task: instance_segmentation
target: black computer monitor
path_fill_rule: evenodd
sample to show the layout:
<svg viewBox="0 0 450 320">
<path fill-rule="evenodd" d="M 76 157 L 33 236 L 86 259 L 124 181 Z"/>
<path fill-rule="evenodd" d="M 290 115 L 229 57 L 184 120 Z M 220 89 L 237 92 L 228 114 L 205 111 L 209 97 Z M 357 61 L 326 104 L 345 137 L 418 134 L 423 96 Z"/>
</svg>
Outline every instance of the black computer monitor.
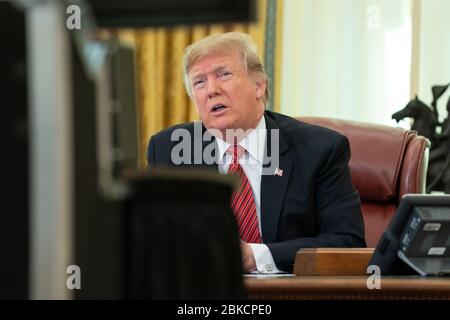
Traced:
<svg viewBox="0 0 450 320">
<path fill-rule="evenodd" d="M 437 276 L 450 274 L 450 195 L 432 195 L 408 194 L 401 199 L 399 207 L 388 228 L 384 233 L 377 246 L 369 264 L 379 266 L 382 275 L 416 274 Z"/>
<path fill-rule="evenodd" d="M 1 255 L 0 272 L 3 276 L 0 285 L 0 299 L 28 299 L 29 281 L 29 258 L 30 242 L 29 233 L 30 217 L 29 213 L 30 205 L 30 167 L 29 163 L 30 151 L 29 138 L 31 134 L 29 129 L 30 117 L 28 96 L 27 49 L 26 28 L 26 15 L 21 9 L 11 3 L 0 1 L 0 38 L 2 42 L 0 49 L 0 92 L 2 111 L 1 121 L 2 153 L 0 164 L 2 169 L 0 210 L 1 214 L 0 223 L 0 249 Z"/>
</svg>

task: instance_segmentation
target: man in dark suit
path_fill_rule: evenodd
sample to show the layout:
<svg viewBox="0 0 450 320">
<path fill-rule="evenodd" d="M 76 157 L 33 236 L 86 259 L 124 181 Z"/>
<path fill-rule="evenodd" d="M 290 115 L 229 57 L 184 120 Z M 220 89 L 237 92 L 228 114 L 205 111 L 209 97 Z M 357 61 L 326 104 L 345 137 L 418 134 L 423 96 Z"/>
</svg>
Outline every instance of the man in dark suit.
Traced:
<svg viewBox="0 0 450 320">
<path fill-rule="evenodd" d="M 184 67 L 184 79 L 187 91 L 195 103 L 202 122 L 182 124 L 166 129 L 150 138 L 147 157 L 149 169 L 160 166 L 207 167 L 224 174 L 228 172 L 237 173 L 241 180 L 240 188 L 233 197 L 232 204 L 241 237 L 243 267 L 246 272 L 256 271 L 266 273 L 292 270 L 296 252 L 301 248 L 324 247 L 365 247 L 364 230 L 358 193 L 353 189 L 348 163 L 351 154 L 347 138 L 332 130 L 303 123 L 284 115 L 264 110 L 268 98 L 266 74 L 256 52 L 256 47 L 247 35 L 239 33 L 227 33 L 206 38 L 188 47 L 185 52 Z"/>
</svg>

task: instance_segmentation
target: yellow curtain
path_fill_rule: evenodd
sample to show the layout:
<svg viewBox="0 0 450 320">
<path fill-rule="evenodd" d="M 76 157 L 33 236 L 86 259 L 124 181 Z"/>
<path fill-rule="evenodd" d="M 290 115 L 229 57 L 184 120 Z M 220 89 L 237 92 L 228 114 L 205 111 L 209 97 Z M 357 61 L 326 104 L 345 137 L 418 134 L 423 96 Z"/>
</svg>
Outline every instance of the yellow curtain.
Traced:
<svg viewBox="0 0 450 320">
<path fill-rule="evenodd" d="M 210 34 L 237 31 L 249 33 L 258 46 L 260 57 L 264 60 L 264 43 L 266 12 L 266 0 L 257 1 L 257 22 L 246 24 L 227 24 L 184 27 L 143 29 L 137 30 L 120 30 L 117 35 L 120 39 L 133 45 L 136 50 L 136 62 L 138 89 L 138 97 L 139 111 L 138 109 L 140 140 L 140 167 L 146 167 L 145 153 L 149 138 L 155 133 L 169 126 L 183 122 L 197 120 L 198 116 L 194 105 L 186 95 L 182 78 L 182 60 L 184 48 L 191 43 L 201 39 Z"/>
</svg>

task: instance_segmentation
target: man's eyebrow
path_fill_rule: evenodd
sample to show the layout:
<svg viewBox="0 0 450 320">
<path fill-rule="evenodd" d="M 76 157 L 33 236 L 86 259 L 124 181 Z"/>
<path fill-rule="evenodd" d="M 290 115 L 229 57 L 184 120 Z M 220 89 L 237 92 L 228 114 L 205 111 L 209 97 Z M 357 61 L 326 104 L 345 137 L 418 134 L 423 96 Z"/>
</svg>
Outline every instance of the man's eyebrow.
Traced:
<svg viewBox="0 0 450 320">
<path fill-rule="evenodd" d="M 211 72 L 215 73 L 216 72 L 224 69 L 228 67 L 226 64 L 219 64 L 214 66 Z M 192 79 L 204 76 L 205 74 L 205 73 L 201 71 L 196 71 L 198 72 L 194 72 L 191 76 L 191 80 Z"/>
<path fill-rule="evenodd" d="M 192 79 L 194 79 L 199 78 L 204 76 L 204 73 L 202 72 L 196 72 L 189 77 Z"/>
<path fill-rule="evenodd" d="M 215 72 L 219 71 L 228 67 L 228 66 L 224 64 L 220 64 L 215 66 L 214 65 L 213 72 Z"/>
</svg>

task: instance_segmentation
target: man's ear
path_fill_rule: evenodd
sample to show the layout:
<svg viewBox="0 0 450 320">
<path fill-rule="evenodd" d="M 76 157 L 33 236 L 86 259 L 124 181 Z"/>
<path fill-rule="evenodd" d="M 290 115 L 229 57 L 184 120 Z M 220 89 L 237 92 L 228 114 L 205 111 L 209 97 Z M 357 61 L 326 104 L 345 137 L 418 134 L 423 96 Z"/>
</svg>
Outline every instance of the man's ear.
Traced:
<svg viewBox="0 0 450 320">
<path fill-rule="evenodd" d="M 256 97 L 259 98 L 263 97 L 263 96 L 265 93 L 267 85 L 267 80 L 262 76 L 257 76 L 255 80 L 256 93 Z"/>
</svg>

